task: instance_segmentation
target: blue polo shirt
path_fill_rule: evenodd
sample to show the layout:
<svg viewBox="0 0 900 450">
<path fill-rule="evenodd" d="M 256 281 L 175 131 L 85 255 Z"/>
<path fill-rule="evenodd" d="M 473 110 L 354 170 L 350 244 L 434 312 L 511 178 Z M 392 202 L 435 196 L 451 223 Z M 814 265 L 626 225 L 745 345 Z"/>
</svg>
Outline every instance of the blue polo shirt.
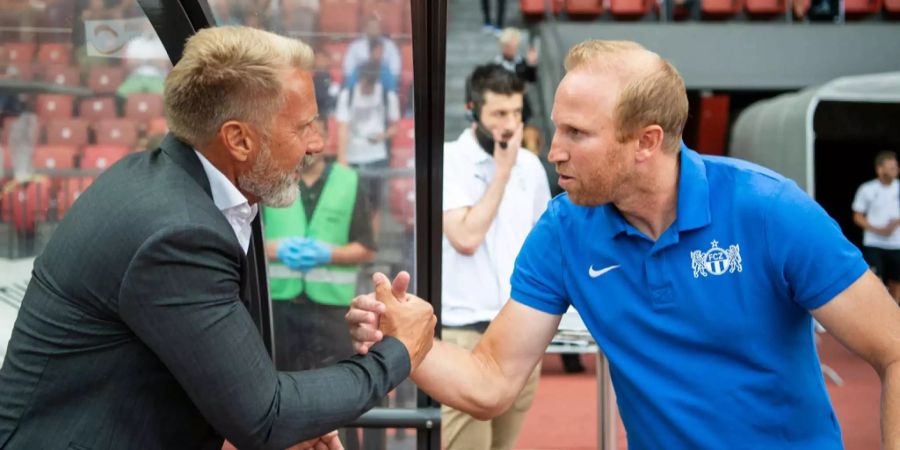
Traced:
<svg viewBox="0 0 900 450">
<path fill-rule="evenodd" d="M 826 391 L 815 347 L 810 310 L 820 307 L 846 289 L 868 269 L 858 250 L 844 238 L 838 225 L 792 181 L 759 166 L 728 158 L 702 156 L 682 147 L 676 221 L 655 242 L 629 224 L 612 204 L 595 207 L 575 206 L 565 194 L 556 197 L 529 236 L 518 257 L 512 279 L 512 299 L 550 314 L 562 314 L 571 303 L 607 356 L 630 449 L 842 449 L 840 429 Z"/>
</svg>

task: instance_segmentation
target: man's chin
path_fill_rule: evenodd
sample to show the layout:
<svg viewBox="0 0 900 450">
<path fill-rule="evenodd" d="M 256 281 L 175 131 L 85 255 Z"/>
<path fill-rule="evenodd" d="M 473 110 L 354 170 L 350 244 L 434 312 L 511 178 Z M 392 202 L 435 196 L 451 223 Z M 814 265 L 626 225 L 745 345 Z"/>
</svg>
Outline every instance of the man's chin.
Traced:
<svg viewBox="0 0 900 450">
<path fill-rule="evenodd" d="M 299 195 L 299 187 L 295 185 L 290 189 L 285 189 L 278 193 L 278 194 L 263 198 L 261 202 L 265 207 L 282 208 L 287 207 L 293 204 L 297 199 Z"/>
</svg>

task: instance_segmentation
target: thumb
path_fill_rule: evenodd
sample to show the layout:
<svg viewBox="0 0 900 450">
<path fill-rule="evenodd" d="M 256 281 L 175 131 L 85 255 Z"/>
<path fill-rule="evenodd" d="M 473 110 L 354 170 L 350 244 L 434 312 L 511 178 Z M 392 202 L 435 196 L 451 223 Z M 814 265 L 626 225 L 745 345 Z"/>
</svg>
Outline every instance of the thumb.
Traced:
<svg viewBox="0 0 900 450">
<path fill-rule="evenodd" d="M 391 286 L 390 282 L 386 276 L 380 272 L 376 272 L 373 276 L 373 280 L 375 291 L 375 295 L 377 300 L 383 303 L 387 306 L 392 306 L 399 303 L 391 291 Z"/>
<path fill-rule="evenodd" d="M 401 271 L 395 278 L 392 284 L 392 292 L 395 297 L 401 302 L 405 301 L 407 294 L 407 290 L 409 286 L 410 280 L 410 274 L 405 271 Z"/>
</svg>

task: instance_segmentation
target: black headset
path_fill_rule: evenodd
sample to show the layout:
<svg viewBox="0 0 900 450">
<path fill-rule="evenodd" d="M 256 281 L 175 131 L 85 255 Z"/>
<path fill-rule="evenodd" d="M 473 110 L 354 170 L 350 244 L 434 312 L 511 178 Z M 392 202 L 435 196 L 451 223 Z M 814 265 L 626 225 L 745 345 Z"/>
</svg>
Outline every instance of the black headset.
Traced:
<svg viewBox="0 0 900 450">
<path fill-rule="evenodd" d="M 472 84 L 472 78 L 470 77 L 466 79 L 465 90 L 465 100 L 467 108 L 466 107 L 465 115 L 466 119 L 471 122 L 479 122 L 480 120 L 479 114 L 480 110 L 483 105 L 483 101 L 481 93 L 475 93 Z"/>
</svg>

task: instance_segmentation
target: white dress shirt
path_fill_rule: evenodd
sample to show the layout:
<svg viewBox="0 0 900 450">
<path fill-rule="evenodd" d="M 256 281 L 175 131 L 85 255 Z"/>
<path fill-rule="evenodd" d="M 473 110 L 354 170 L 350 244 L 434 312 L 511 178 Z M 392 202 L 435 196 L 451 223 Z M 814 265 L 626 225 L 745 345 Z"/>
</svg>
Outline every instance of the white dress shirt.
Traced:
<svg viewBox="0 0 900 450">
<path fill-rule="evenodd" d="M 232 228 L 245 253 L 248 251 L 252 228 L 252 222 L 259 208 L 255 204 L 251 206 L 246 198 L 227 177 L 199 152 L 195 150 L 209 181 L 213 200 L 218 209 L 222 212 Z"/>
</svg>

